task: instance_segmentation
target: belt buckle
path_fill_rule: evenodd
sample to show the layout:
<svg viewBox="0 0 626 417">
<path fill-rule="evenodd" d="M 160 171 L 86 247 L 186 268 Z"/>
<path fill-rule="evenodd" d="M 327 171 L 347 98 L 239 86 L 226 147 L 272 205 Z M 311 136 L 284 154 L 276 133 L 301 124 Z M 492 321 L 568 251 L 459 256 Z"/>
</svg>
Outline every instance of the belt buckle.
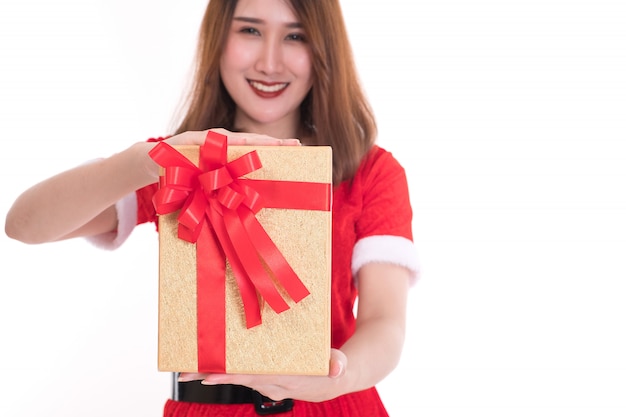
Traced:
<svg viewBox="0 0 626 417">
<path fill-rule="evenodd" d="M 257 391 L 254 391 L 253 394 L 254 404 L 255 410 L 258 415 L 269 415 L 281 413 L 286 412 L 292 410 L 294 404 L 292 399 L 286 399 L 279 401 L 275 401 L 269 398 L 264 396 Z"/>
</svg>

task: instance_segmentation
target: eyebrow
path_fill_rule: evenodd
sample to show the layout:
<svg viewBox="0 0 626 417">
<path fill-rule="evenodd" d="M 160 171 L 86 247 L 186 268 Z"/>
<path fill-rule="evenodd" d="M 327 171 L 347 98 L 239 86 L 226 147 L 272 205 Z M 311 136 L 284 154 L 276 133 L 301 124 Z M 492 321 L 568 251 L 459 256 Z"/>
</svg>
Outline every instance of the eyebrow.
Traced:
<svg viewBox="0 0 626 417">
<path fill-rule="evenodd" d="M 238 21 L 247 23 L 258 24 L 264 24 L 265 22 L 264 20 L 256 18 L 240 16 L 240 17 L 237 16 L 233 18 L 234 21 Z M 303 26 L 301 23 L 297 22 L 293 22 L 285 25 L 286 27 L 291 28 L 302 28 Z"/>
</svg>

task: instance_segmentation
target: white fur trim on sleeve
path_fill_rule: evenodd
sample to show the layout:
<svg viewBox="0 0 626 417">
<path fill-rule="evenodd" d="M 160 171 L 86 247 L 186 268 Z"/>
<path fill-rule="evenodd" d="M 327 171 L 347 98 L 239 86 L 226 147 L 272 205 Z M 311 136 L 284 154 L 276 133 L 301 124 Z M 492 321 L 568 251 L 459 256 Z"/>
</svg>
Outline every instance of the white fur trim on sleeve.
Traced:
<svg viewBox="0 0 626 417">
<path fill-rule="evenodd" d="M 137 218 L 137 198 L 134 191 L 121 199 L 115 204 L 118 221 L 117 231 L 110 232 L 98 235 L 86 237 L 88 241 L 99 248 L 111 250 L 115 249 L 122 245 L 130 235 L 136 224 Z"/>
<path fill-rule="evenodd" d="M 385 263 L 389 263 L 405 267 L 411 272 L 411 285 L 415 284 L 419 277 L 419 264 L 416 249 L 413 242 L 403 237 L 387 235 L 379 235 L 364 238 L 358 241 L 354 247 L 352 261 L 352 273 L 355 278 L 359 269 L 365 264 L 374 262 Z"/>
</svg>

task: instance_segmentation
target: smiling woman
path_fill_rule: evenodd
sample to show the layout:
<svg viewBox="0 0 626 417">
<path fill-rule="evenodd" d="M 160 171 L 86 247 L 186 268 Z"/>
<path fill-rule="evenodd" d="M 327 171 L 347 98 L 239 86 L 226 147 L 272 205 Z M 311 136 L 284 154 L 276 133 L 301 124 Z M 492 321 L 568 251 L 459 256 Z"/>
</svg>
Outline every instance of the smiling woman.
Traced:
<svg viewBox="0 0 626 417">
<path fill-rule="evenodd" d="M 164 416 L 252 415 L 291 411 L 291 415 L 389 415 L 375 387 L 398 365 L 404 344 L 408 290 L 419 272 L 412 232 L 412 212 L 405 170 L 395 157 L 377 144 L 377 126 L 373 111 L 360 84 L 338 0 L 211 0 L 206 8 L 199 35 L 195 66 L 179 125 L 160 136 L 132 143 L 113 155 L 60 172 L 26 189 L 19 195 L 7 213 L 5 229 L 9 237 L 25 243 L 50 243 L 82 237 L 103 248 L 116 249 L 125 243 L 137 225 L 157 222 L 154 200 L 159 187 L 159 168 L 155 153 L 168 145 L 203 145 L 218 138 L 229 145 L 280 146 L 323 146 L 332 148 L 332 263 L 328 375 L 323 376 L 238 374 L 221 372 L 181 373 L 174 383 L 174 397 L 165 401 Z M 394 207 L 394 216 L 387 216 L 389 207 Z"/>
</svg>

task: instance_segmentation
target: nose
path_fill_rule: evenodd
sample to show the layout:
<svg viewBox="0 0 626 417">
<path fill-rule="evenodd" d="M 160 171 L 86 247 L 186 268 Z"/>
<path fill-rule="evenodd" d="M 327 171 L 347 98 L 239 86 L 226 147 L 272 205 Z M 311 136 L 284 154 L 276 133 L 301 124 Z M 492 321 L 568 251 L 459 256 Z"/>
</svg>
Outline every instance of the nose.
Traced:
<svg viewBox="0 0 626 417">
<path fill-rule="evenodd" d="M 277 39 L 266 38 L 263 43 L 261 48 L 259 54 L 255 67 L 256 70 L 265 74 L 272 74 L 281 72 L 283 68 L 283 53 L 281 41 Z"/>
</svg>

